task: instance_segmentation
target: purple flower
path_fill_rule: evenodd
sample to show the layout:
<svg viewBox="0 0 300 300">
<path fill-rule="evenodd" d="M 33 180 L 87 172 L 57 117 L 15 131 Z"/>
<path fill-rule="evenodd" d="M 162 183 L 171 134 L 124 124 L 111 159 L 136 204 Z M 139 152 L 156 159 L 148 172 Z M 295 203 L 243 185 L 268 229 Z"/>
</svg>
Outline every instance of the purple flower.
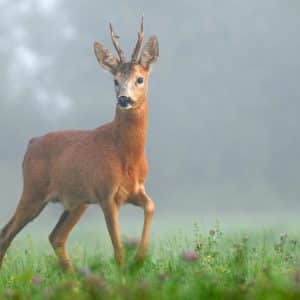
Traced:
<svg viewBox="0 0 300 300">
<path fill-rule="evenodd" d="M 123 243 L 125 247 L 132 248 L 134 249 L 137 248 L 138 244 L 139 244 L 139 240 L 135 238 L 132 238 L 126 237 L 123 239 Z"/>
<path fill-rule="evenodd" d="M 82 276 L 87 277 L 92 274 L 91 273 L 91 272 L 88 266 L 85 266 L 81 268 L 80 267 L 79 272 Z"/>
<path fill-rule="evenodd" d="M 36 285 L 37 286 L 41 284 L 43 280 L 41 276 L 36 274 L 36 276 L 35 274 L 32 278 L 32 284 Z"/>
<path fill-rule="evenodd" d="M 84 277 L 85 281 L 90 287 L 95 288 L 102 288 L 105 286 L 105 282 L 103 278 L 100 277 L 95 275 L 90 271 L 89 267 L 85 266 L 79 269 L 79 273 Z"/>
<path fill-rule="evenodd" d="M 13 289 L 9 288 L 5 289 L 3 294 L 4 294 L 5 297 L 13 297 L 15 295 L 15 291 Z"/>
<path fill-rule="evenodd" d="M 199 257 L 198 253 L 194 251 L 190 250 L 186 251 L 185 251 L 181 254 L 181 258 L 185 261 L 192 262 L 196 261 Z"/>
</svg>

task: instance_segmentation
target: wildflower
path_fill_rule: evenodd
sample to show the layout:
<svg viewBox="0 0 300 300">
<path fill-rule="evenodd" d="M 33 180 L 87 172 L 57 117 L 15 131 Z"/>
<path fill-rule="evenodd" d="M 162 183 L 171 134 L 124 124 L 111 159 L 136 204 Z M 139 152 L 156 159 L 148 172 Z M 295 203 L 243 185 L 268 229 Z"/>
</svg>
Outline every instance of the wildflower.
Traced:
<svg viewBox="0 0 300 300">
<path fill-rule="evenodd" d="M 207 255 L 206 258 L 206 260 L 209 264 L 211 262 L 212 258 L 212 256 L 211 255 Z"/>
<path fill-rule="evenodd" d="M 4 293 L 4 296 L 8 298 L 9 297 L 13 297 L 15 295 L 15 291 L 13 289 L 9 288 L 7 288 L 6 290 L 5 288 L 3 295 Z"/>
<path fill-rule="evenodd" d="M 129 248 L 133 248 L 133 249 L 137 248 L 138 244 L 139 244 L 139 240 L 135 238 L 132 238 L 126 237 L 123 239 L 123 243 L 125 247 Z"/>
<path fill-rule="evenodd" d="M 194 251 L 185 251 L 181 254 L 181 258 L 186 261 L 191 262 L 192 262 L 196 261 L 199 257 L 198 253 Z"/>
<path fill-rule="evenodd" d="M 80 269 L 79 268 L 79 273 L 85 278 L 85 282 L 87 283 L 90 288 L 101 288 L 105 286 L 105 283 L 103 279 L 102 278 L 95 275 L 90 271 L 89 267 L 85 266 Z"/>
<path fill-rule="evenodd" d="M 39 275 L 34 275 L 32 278 L 32 284 L 36 285 L 37 286 L 41 284 L 43 280 L 41 276 Z"/>
<path fill-rule="evenodd" d="M 209 235 L 213 237 L 216 233 L 216 229 L 212 228 L 214 229 L 210 229 L 209 231 Z"/>
<path fill-rule="evenodd" d="M 287 238 L 287 233 L 286 232 L 282 232 L 281 234 L 280 232 L 280 240 L 283 241 Z"/>
<path fill-rule="evenodd" d="M 80 267 L 79 272 L 82 276 L 87 277 L 92 274 L 91 273 L 91 272 L 88 266 L 85 266 L 81 268 Z"/>
</svg>

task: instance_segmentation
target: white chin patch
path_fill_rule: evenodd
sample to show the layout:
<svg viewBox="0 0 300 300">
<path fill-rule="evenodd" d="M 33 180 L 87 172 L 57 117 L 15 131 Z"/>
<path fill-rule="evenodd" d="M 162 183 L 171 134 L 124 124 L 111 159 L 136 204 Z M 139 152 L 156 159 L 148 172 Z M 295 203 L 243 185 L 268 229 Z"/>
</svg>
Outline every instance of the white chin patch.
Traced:
<svg viewBox="0 0 300 300">
<path fill-rule="evenodd" d="M 121 106 L 119 103 L 117 104 L 120 109 L 123 110 L 128 110 L 133 108 L 134 107 L 130 104 L 125 105 L 127 106 Z"/>
</svg>

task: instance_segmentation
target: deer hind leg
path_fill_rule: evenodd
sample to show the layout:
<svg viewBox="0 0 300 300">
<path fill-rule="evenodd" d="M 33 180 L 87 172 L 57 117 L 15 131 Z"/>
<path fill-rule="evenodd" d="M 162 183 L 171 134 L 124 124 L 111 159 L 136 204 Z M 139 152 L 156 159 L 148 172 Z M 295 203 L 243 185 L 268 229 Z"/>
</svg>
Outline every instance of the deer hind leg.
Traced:
<svg viewBox="0 0 300 300">
<path fill-rule="evenodd" d="M 68 256 L 66 248 L 66 241 L 70 232 L 77 223 L 87 208 L 87 205 L 81 205 L 70 211 L 64 211 L 61 216 L 57 224 L 49 236 L 49 240 L 54 250 L 54 251 L 58 258 L 61 266 L 64 270 L 73 270 L 73 267 Z"/>
<path fill-rule="evenodd" d="M 34 198 L 30 197 L 24 193 L 18 205 L 14 215 L 10 220 L 6 226 L 1 230 L 0 235 L 0 268 L 2 263 L 4 256 L 9 246 L 14 238 L 21 230 L 24 226 L 35 218 L 42 210 L 46 204 L 43 200 L 34 201 Z"/>
<path fill-rule="evenodd" d="M 145 188 L 142 188 L 139 194 L 136 195 L 129 201 L 133 204 L 142 207 L 144 211 L 144 221 L 142 233 L 136 256 L 137 260 L 142 260 L 146 257 L 148 245 L 150 230 L 152 219 L 154 212 L 154 203 L 151 198 L 147 195 L 144 189 Z"/>
</svg>

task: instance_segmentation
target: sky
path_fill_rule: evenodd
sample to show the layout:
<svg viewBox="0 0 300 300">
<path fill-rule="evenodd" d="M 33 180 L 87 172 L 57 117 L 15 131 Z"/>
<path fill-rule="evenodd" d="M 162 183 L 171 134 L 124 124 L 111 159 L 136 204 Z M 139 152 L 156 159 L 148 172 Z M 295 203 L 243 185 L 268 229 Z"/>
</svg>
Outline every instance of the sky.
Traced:
<svg viewBox="0 0 300 300">
<path fill-rule="evenodd" d="M 168 1 L 125 1 L 15 0 L 0 0 L 0 177 L 1 181 L 0 200 L 0 225 L 4 224 L 14 211 L 22 189 L 21 164 L 28 140 L 32 137 L 63 129 L 85 129 L 94 128 L 113 119 L 115 102 L 112 76 L 98 66 L 92 47 L 96 39 L 112 49 L 107 23 L 112 22 L 125 52 L 129 58 L 135 43 L 141 15 L 144 14 L 146 39 L 153 34 L 157 35 L 160 47 L 160 57 L 152 72 L 149 90 L 150 119 L 147 144 L 150 171 L 146 186 L 156 205 L 157 220 L 163 221 L 166 215 L 171 222 L 202 219 L 209 215 L 213 218 L 243 220 L 244 215 L 251 221 L 254 215 L 278 222 L 278 217 L 288 221 L 297 220 L 296 212 L 300 207 L 300 159 L 299 117 L 300 105 L 300 76 L 299 1 L 234 0 Z M 43 216 L 52 220 L 62 209 L 52 204 Z M 137 218 L 136 208 L 125 208 L 124 213 L 125 219 L 132 220 Z M 93 219 L 97 214 L 91 211 L 88 216 Z"/>
</svg>

